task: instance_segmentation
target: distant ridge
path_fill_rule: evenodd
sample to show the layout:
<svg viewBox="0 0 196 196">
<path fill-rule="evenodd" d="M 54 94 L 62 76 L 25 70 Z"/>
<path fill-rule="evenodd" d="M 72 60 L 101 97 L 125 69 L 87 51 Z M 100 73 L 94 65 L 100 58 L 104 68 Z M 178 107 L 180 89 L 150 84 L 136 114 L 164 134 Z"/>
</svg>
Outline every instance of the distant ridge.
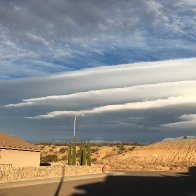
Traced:
<svg viewBox="0 0 196 196">
<path fill-rule="evenodd" d="M 196 139 L 196 136 L 179 136 L 181 137 L 171 138 L 166 138 L 161 141 L 167 141 L 181 139 Z"/>
</svg>

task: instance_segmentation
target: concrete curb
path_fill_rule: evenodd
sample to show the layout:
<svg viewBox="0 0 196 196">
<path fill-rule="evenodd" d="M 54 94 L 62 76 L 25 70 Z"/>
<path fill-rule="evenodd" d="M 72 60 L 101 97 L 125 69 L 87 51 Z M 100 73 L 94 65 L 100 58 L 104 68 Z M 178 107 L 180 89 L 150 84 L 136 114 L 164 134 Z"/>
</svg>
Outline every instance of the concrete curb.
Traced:
<svg viewBox="0 0 196 196">
<path fill-rule="evenodd" d="M 14 188 L 29 186 L 44 184 L 55 183 L 59 183 L 61 181 L 61 177 L 56 177 L 58 178 L 53 178 L 37 179 L 24 181 L 14 182 L 4 183 L 0 184 L 0 190 Z M 93 174 L 88 175 L 74 176 L 70 176 L 64 177 L 63 182 L 69 181 L 82 180 L 88 179 L 99 178 L 105 177 L 109 175 L 121 175 L 124 173 L 120 172 L 105 172 L 107 173 Z"/>
</svg>

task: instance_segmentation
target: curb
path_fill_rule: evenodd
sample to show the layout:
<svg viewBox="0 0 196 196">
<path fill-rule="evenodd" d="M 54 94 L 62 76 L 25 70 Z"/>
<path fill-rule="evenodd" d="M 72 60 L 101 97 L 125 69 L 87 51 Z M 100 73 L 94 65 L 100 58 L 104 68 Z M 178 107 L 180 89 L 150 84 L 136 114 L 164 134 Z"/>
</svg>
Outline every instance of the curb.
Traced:
<svg viewBox="0 0 196 196">
<path fill-rule="evenodd" d="M 61 181 L 61 177 L 56 177 L 58 178 L 37 179 L 24 181 L 12 182 L 4 183 L 0 184 L 0 190 L 14 188 L 29 186 L 44 184 L 57 183 L 59 183 Z M 74 176 L 70 176 L 64 177 L 63 182 L 69 181 L 82 180 L 88 179 L 99 178 L 105 177 L 109 175 L 122 175 L 122 173 L 120 172 L 106 172 L 108 173 L 92 174 L 88 175 Z"/>
</svg>

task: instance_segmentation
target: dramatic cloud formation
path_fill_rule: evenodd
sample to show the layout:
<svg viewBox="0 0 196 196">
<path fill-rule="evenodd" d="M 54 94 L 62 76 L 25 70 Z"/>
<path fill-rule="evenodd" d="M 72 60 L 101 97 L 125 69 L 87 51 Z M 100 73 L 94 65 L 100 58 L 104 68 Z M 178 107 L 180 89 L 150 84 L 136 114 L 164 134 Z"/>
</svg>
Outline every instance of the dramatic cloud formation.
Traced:
<svg viewBox="0 0 196 196">
<path fill-rule="evenodd" d="M 27 126 L 32 132 L 43 135 L 47 132 L 46 140 L 50 140 L 54 131 L 61 135 L 54 139 L 60 139 L 65 130 L 68 139 L 72 137 L 72 131 L 73 115 L 81 113 L 85 113 L 85 117 L 79 118 L 79 126 L 80 131 L 79 138 L 86 138 L 94 140 L 139 140 L 145 142 L 167 137 L 171 137 L 185 135 L 195 135 L 195 130 L 193 130 L 193 124 L 195 120 L 192 115 L 196 108 L 196 76 L 195 58 L 185 59 L 143 63 L 127 64 L 108 67 L 102 67 L 71 72 L 39 78 L 22 79 L 14 81 L 5 81 L 0 84 L 1 93 L 2 91 L 0 113 L 2 117 L 1 124 L 7 129 L 19 129 L 24 130 Z M 6 122 L 14 120 L 14 123 L 9 124 Z M 177 125 L 181 125 L 185 123 L 179 130 Z M 180 119 L 186 122 L 178 122 L 181 115 Z M 43 131 L 37 133 L 39 128 Z M 147 136 L 141 137 L 146 134 Z"/>
<path fill-rule="evenodd" d="M 153 61 L 180 58 L 195 57 L 196 53 L 195 36 L 196 38 L 196 19 L 195 15 L 196 9 L 196 2 L 193 0 L 148 0 L 134 0 L 130 1 L 124 0 L 119 1 L 115 0 L 85 0 L 81 1 L 63 0 L 59 0 L 55 1 L 51 0 L 18 1 L 14 0 L 0 0 L 0 79 L 8 79 L 42 75 L 50 73 L 81 69 L 81 68 L 144 61 Z"/>
<path fill-rule="evenodd" d="M 196 114 L 185 114 L 179 117 L 179 118 L 181 121 L 173 123 L 170 123 L 162 125 L 163 127 L 170 128 L 174 128 L 180 130 L 187 129 L 195 131 L 196 123 Z"/>
<path fill-rule="evenodd" d="M 192 103 L 190 104 L 195 104 L 196 102 L 195 97 L 196 99 L 196 95 L 190 95 L 192 96 L 182 97 L 173 97 L 166 99 L 162 99 L 151 101 L 138 102 L 132 103 L 128 103 L 116 105 L 108 105 L 95 108 L 91 109 L 91 110 L 71 111 L 57 111 L 51 112 L 45 115 L 41 115 L 33 117 L 27 117 L 25 118 L 32 119 L 53 118 L 60 117 L 68 115 L 83 114 L 92 114 L 108 112 L 117 112 L 123 110 L 132 110 L 151 109 L 158 108 L 175 105 L 182 104 L 187 104 Z"/>
<path fill-rule="evenodd" d="M 54 141 L 68 140 L 73 137 L 73 114 L 85 112 L 85 117 L 78 118 L 78 130 L 77 135 L 79 139 L 99 140 L 132 140 L 146 142 L 150 142 L 167 137 L 178 137 L 184 135 L 195 135 L 195 128 L 196 64 L 196 0 L 120 0 L 84 0 L 80 1 L 66 0 L 35 0 L 31 1 L 19 0 L 0 0 L 0 7 L 0 129 L 17 135 L 26 139 Z"/>
<path fill-rule="evenodd" d="M 115 103 L 131 101 L 137 100 L 151 99 L 155 99 L 161 97 L 168 97 L 172 94 L 174 96 L 182 95 L 186 94 L 191 93 L 192 89 L 196 88 L 196 81 L 181 81 L 179 82 L 173 82 L 156 84 L 140 85 L 135 86 L 131 87 L 117 88 L 97 90 L 84 92 L 80 92 L 72 94 L 64 95 L 57 95 L 42 97 L 37 98 L 25 99 L 20 103 L 4 105 L 3 107 L 22 107 L 26 106 L 45 105 L 51 105 L 64 104 L 68 103 L 71 104 L 71 102 L 85 101 L 86 103 L 93 102 L 93 104 L 110 103 Z M 111 94 L 113 95 L 111 98 Z M 162 89 L 162 91 L 159 90 Z"/>
</svg>

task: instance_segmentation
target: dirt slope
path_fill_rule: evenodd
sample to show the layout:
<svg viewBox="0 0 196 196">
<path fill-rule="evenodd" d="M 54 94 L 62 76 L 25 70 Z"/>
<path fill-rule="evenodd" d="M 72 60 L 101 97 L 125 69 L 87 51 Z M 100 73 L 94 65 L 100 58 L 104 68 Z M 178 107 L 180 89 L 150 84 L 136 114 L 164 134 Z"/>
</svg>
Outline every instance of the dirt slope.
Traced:
<svg viewBox="0 0 196 196">
<path fill-rule="evenodd" d="M 182 140 L 166 141 L 160 142 L 146 146 L 142 147 L 135 148 L 134 150 L 126 152 L 122 154 L 109 157 L 106 158 L 101 161 L 102 163 L 106 163 L 112 168 L 121 169 L 144 170 L 187 170 L 188 167 L 196 166 L 196 139 L 180 139 Z"/>
</svg>

